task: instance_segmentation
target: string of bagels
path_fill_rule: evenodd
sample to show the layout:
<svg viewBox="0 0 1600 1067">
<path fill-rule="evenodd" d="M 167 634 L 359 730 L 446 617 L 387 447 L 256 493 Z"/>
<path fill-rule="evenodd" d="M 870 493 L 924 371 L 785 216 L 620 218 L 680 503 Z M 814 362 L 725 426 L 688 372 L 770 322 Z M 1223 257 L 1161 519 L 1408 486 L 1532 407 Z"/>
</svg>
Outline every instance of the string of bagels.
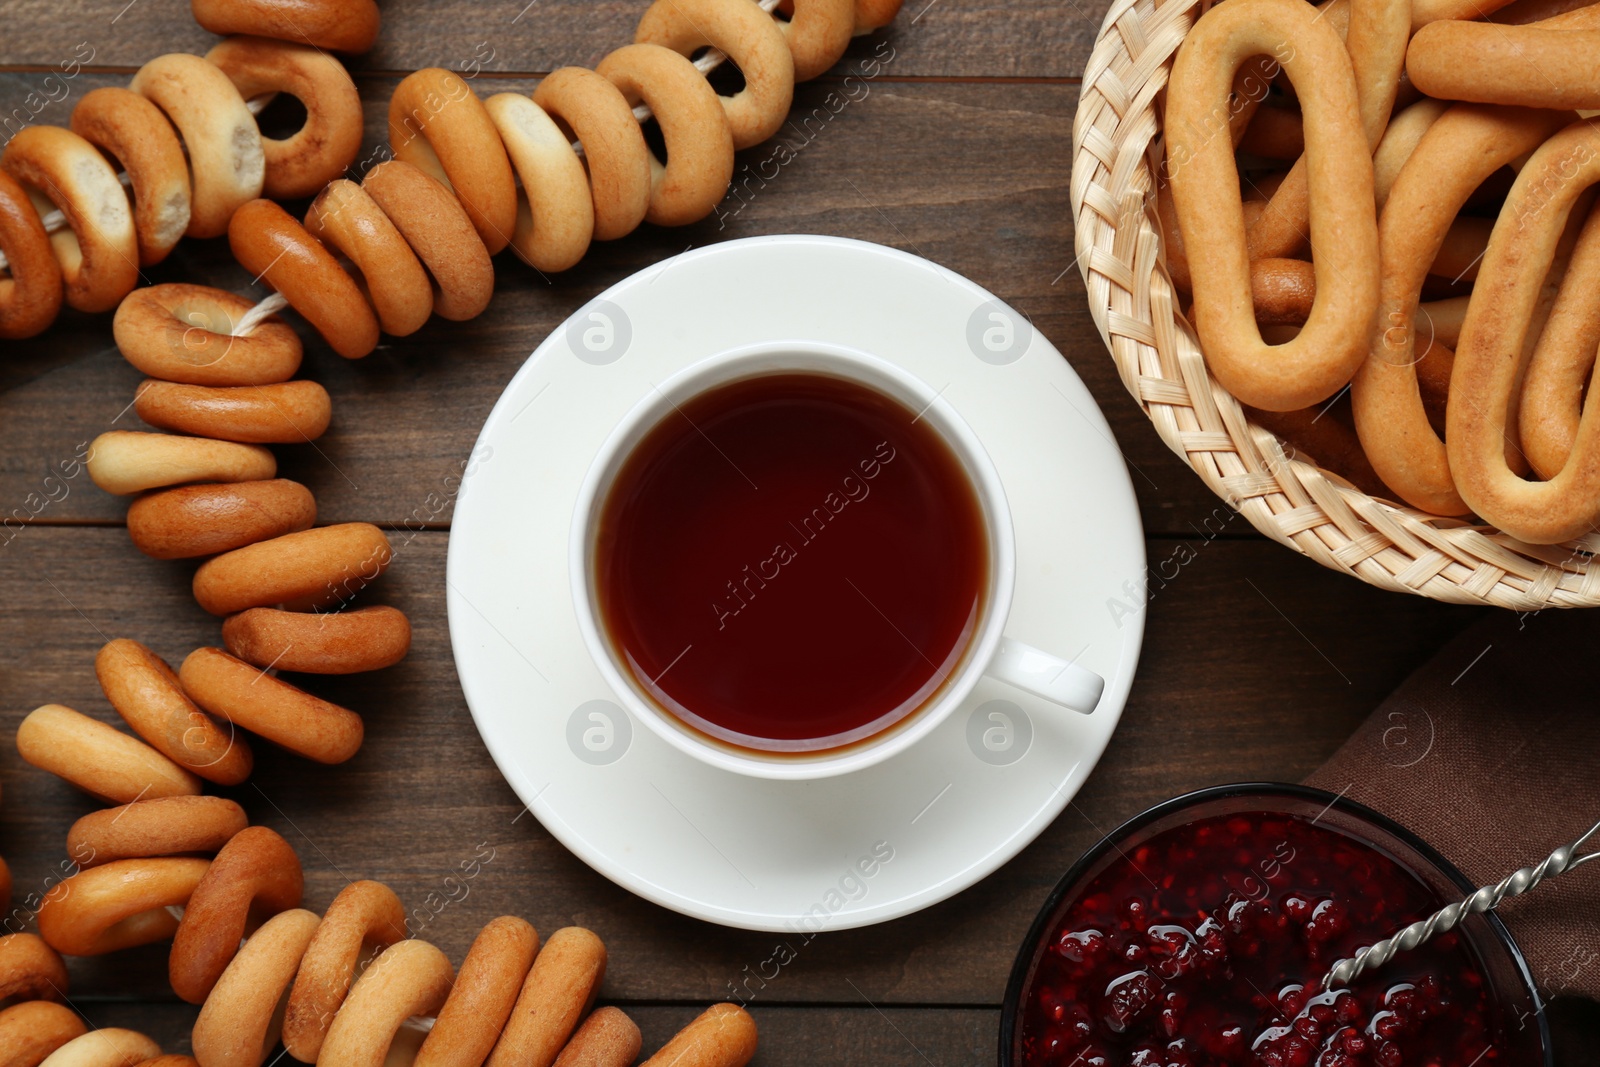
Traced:
<svg viewBox="0 0 1600 1067">
<path fill-rule="evenodd" d="M 315 441 L 332 419 L 330 395 L 299 372 L 302 342 L 278 313 L 292 307 L 341 357 L 365 357 L 384 334 L 408 336 L 435 314 L 460 322 L 482 313 L 494 291 L 493 255 L 507 248 L 543 273 L 574 267 L 593 241 L 621 239 L 643 223 L 681 226 L 711 215 L 732 182 L 735 151 L 768 140 L 787 118 L 796 85 L 830 70 L 855 36 L 889 24 L 901 0 L 658 0 L 646 10 L 634 39 L 595 67 L 554 70 L 530 95 L 505 92 L 481 101 L 458 73 L 431 67 L 403 78 L 388 104 L 391 158 L 349 181 L 363 132 L 359 93 L 336 53 L 362 53 L 376 41 L 380 17 L 373 0 L 193 0 L 197 21 L 225 38 L 204 57 L 172 53 L 143 65 L 125 88 L 96 88 L 76 105 L 68 128 L 27 126 L 0 153 L 0 339 L 43 332 L 62 307 L 110 312 L 118 350 L 144 375 L 132 407 L 156 432 L 108 431 L 91 443 L 84 465 L 102 490 L 131 497 L 126 526 L 137 549 L 157 559 L 204 559 L 192 577 L 196 602 L 221 619 L 222 646 L 195 649 L 176 670 L 137 640 L 111 639 L 95 656 L 96 679 L 131 733 L 57 703 L 30 712 L 16 735 L 21 757 L 112 806 L 82 816 L 68 832 L 65 876 L 9 912 L 38 926 L 0 939 L 0 1064 L 19 1067 L 259 1067 L 280 1043 L 299 1062 L 378 1067 L 402 1043 L 423 1067 L 629 1067 L 641 1052 L 640 1029 L 620 1008 L 594 1006 L 605 973 L 606 947 L 591 930 L 564 927 L 543 941 L 525 920 L 505 915 L 484 925 L 459 968 L 411 930 L 397 894 L 377 881 L 352 881 L 320 916 L 302 907 L 303 873 L 293 846 L 230 799 L 203 791 L 247 781 L 260 740 L 320 764 L 352 758 L 365 737 L 362 718 L 277 676 L 371 672 L 398 663 L 410 649 L 411 624 L 396 607 L 348 605 L 389 566 L 395 552 L 382 528 L 361 522 L 316 527 L 317 503 L 305 486 L 279 477 L 271 445 Z M 90 1029 L 70 1004 L 66 956 L 94 956 L 170 940 L 169 979 L 177 996 L 200 1007 L 189 1055 L 166 1055 L 148 1036 L 122 1028 Z M 712 1005 L 647 1061 L 649 1067 L 741 1067 L 755 1054 L 756 1026 L 741 1006 Z M 226 236 L 237 261 L 275 292 L 262 301 L 191 283 L 135 287 L 183 239 Z M 305 124 L 284 139 L 262 135 L 255 116 L 276 93 L 298 98 Z M 706 76 L 728 60 L 743 74 L 743 88 L 720 96 Z M 653 119 L 667 148 L 664 162 L 651 150 L 641 124 Z M 11 875 L 0 860 L 0 904 L 11 901 Z M 277 202 L 312 198 L 301 220 Z"/>
</svg>

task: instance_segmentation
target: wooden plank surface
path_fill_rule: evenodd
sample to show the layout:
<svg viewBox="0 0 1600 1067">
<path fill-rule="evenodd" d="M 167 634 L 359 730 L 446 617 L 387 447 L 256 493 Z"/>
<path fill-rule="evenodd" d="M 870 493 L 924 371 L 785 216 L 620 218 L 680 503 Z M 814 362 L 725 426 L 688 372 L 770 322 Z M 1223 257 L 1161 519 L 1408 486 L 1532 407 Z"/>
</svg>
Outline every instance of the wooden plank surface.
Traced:
<svg viewBox="0 0 1600 1067">
<path fill-rule="evenodd" d="M 894 923 L 820 936 L 751 1003 L 763 1032 L 759 1063 L 975 1064 L 993 1060 L 999 1001 L 1017 944 L 1054 881 L 1104 830 L 1173 793 L 1236 779 L 1297 780 L 1320 763 L 1395 684 L 1480 613 L 1380 592 L 1312 565 L 1232 521 L 1185 464 L 1167 452 L 1116 377 L 1088 313 L 1074 259 L 1068 201 L 1071 126 L 1082 73 L 1106 0 L 911 0 L 894 28 L 854 44 L 844 66 L 798 93 L 797 115 L 812 112 L 865 57 L 893 55 L 870 89 L 811 136 L 784 131 L 797 157 L 747 201 L 728 199 L 715 218 L 675 232 L 651 227 L 595 250 L 577 270 L 547 280 L 502 254 L 492 307 L 472 324 L 435 323 L 355 364 L 339 359 L 295 319 L 307 343 L 306 371 L 334 394 L 335 425 L 317 446 L 279 449 L 283 472 L 315 489 L 323 521 L 374 520 L 392 529 L 398 560 L 371 599 L 404 607 L 417 629 L 408 661 L 376 675 L 305 683 L 366 716 L 369 742 L 350 764 L 322 769 L 260 745 L 257 775 L 230 794 L 295 844 L 307 872 L 307 905 L 322 908 L 350 878 L 380 877 L 416 909 L 483 843 L 494 851 L 466 896 L 426 919 L 420 932 L 459 961 L 479 926 L 499 913 L 522 914 L 545 932 L 575 922 L 600 931 L 612 952 L 604 999 L 627 1006 L 654 1046 L 773 951 L 773 935 L 734 932 L 678 916 L 629 895 L 583 865 L 535 822 L 491 765 L 466 710 L 450 657 L 442 587 L 449 509 L 429 501 L 464 457 L 498 393 L 535 345 L 586 299 L 637 269 L 692 246 L 765 233 L 818 232 L 871 240 L 919 253 L 972 278 L 1024 312 L 1061 350 L 1097 397 L 1131 466 L 1154 572 L 1143 663 L 1121 725 L 1105 757 L 1069 810 L 1003 870 L 950 901 Z M 174 662 L 218 633 L 187 593 L 192 564 L 152 562 L 133 550 L 120 526 L 124 506 L 79 476 L 47 487 L 42 480 L 103 429 L 139 427 L 126 406 L 140 377 L 112 348 L 108 317 L 69 313 L 41 339 L 3 346 L 0 375 L 0 537 L 0 850 L 13 865 L 19 899 L 44 889 L 64 858 L 65 829 L 95 803 L 21 761 L 9 741 L 29 708 L 55 700 L 112 721 L 92 674 L 93 653 L 107 637 L 135 636 Z M 378 48 L 353 62 L 366 109 L 366 159 L 399 74 L 430 63 L 473 71 L 476 92 L 527 91 L 538 72 L 597 58 L 630 39 L 644 0 L 392 0 Z M 0 44 L 0 114 L 65 125 L 74 100 L 168 50 L 203 52 L 216 39 L 194 25 L 184 0 L 12 0 Z M 74 1001 L 97 1025 L 133 1025 L 182 1051 L 195 1009 L 175 1002 L 164 978 L 165 948 L 72 962 Z M 148 281 L 192 281 L 249 291 L 222 241 L 186 242 Z M 1576 1011 L 1564 1042 L 1574 1065 L 1600 1040 L 1594 1014 Z M 769 145 L 740 154 L 739 165 L 755 167 L 772 153 Z M 61 64 L 77 60 L 86 70 L 62 81 Z"/>
<path fill-rule="evenodd" d="M 406 72 L 421 67 L 472 64 L 489 72 L 540 73 L 571 64 L 592 66 L 611 50 L 631 42 L 647 0 L 384 0 L 380 41 L 370 53 L 349 61 L 354 69 Z M 1074 79 L 1080 76 L 1108 4 L 1105 0 L 909 0 L 893 26 L 854 44 L 847 59 L 871 54 L 878 41 L 888 40 L 899 55 L 894 73 L 898 76 L 1045 78 Z M 84 0 L 65 8 L 54 0 L 12 0 L 8 3 L 4 63 L 52 70 L 79 53 L 79 44 L 87 42 L 96 65 L 133 69 L 159 54 L 174 51 L 203 53 L 219 39 L 194 23 L 187 0 Z"/>
</svg>

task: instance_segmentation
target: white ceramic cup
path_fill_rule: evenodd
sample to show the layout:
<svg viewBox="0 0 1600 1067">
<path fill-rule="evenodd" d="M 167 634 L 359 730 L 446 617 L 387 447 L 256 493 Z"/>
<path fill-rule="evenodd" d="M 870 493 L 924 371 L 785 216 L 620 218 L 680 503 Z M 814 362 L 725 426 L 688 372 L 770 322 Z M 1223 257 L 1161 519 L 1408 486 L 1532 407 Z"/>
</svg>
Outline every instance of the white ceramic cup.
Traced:
<svg viewBox="0 0 1600 1067">
<path fill-rule="evenodd" d="M 1011 516 L 999 477 L 978 438 L 947 401 L 920 379 L 876 356 L 840 346 L 792 340 L 730 350 L 695 363 L 662 382 L 621 420 L 601 447 L 578 493 L 570 536 L 569 567 L 577 619 L 588 650 L 609 686 L 631 715 L 676 748 L 714 767 L 756 777 L 793 780 L 822 778 L 862 769 L 887 759 L 917 743 L 959 707 L 985 675 L 1076 712 L 1092 714 L 1104 689 L 1104 679 L 1077 664 L 1004 636 L 1017 574 Z M 975 491 L 985 523 L 990 557 L 983 611 L 957 667 L 922 705 L 876 734 L 840 748 L 798 753 L 760 751 L 725 743 L 687 725 L 648 695 L 620 660 L 601 619 L 594 574 L 596 527 L 613 480 L 634 448 L 663 418 L 694 396 L 735 381 L 781 373 L 815 373 L 853 381 L 895 399 L 936 430 L 959 459 Z"/>
</svg>

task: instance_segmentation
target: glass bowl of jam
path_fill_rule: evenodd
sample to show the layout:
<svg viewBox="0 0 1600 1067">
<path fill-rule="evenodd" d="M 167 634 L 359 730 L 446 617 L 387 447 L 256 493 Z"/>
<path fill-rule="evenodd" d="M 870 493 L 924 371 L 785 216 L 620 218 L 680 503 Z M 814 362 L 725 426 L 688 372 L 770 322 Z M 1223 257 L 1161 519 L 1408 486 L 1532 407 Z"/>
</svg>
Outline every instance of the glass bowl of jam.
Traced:
<svg viewBox="0 0 1600 1067">
<path fill-rule="evenodd" d="M 1419 839 L 1385 816 L 1321 790 L 1275 783 L 1214 787 L 1170 800 L 1130 820 L 1088 851 L 1057 885 L 1031 928 L 1012 972 L 1001 1019 L 1001 1067 L 1546 1067 L 1552 1062 L 1546 1020 L 1527 966 L 1498 917 L 1481 915 L 1339 988 L 1321 990 L 1330 965 L 1474 889 L 1458 871 Z"/>
</svg>

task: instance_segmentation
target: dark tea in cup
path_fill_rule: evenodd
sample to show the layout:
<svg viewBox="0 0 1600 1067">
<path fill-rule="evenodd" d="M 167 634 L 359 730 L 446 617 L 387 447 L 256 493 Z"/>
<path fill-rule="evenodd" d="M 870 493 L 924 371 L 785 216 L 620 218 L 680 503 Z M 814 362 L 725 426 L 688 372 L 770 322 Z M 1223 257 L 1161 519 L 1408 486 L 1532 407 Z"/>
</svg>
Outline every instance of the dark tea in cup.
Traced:
<svg viewBox="0 0 1600 1067">
<path fill-rule="evenodd" d="M 677 402 L 637 441 L 616 471 L 596 518 L 592 565 L 595 596 L 603 632 L 635 685 L 681 724 L 725 743 L 766 752 L 818 753 L 871 738 L 905 720 L 933 699 L 960 668 L 986 611 L 992 552 L 983 508 L 964 464 L 928 418 L 868 384 L 820 373 L 778 372 L 726 382 Z"/>
</svg>

